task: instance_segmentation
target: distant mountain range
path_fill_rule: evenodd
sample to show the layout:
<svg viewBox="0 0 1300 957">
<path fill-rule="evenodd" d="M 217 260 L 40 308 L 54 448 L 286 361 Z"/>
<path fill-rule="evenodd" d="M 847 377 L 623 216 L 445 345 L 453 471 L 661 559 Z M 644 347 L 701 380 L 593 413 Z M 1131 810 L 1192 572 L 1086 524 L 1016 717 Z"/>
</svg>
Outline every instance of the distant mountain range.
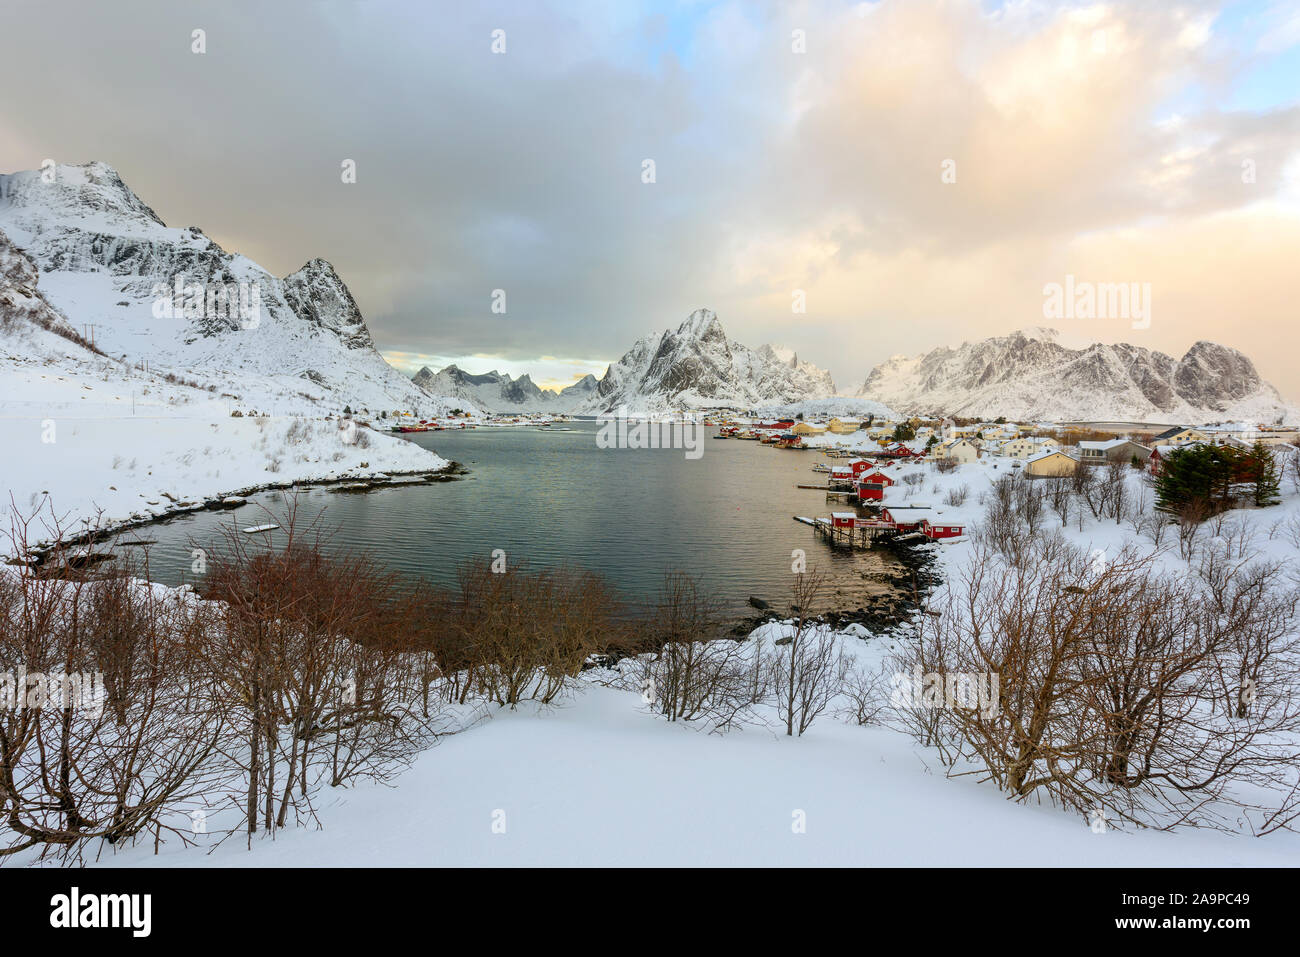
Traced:
<svg viewBox="0 0 1300 957">
<path fill-rule="evenodd" d="M 434 394 L 462 397 L 484 409 L 501 412 L 536 411 L 588 414 L 625 409 L 632 414 L 657 414 L 674 411 L 724 407 L 746 409 L 761 405 L 805 400 L 835 395 L 835 386 L 828 372 L 800 359 L 791 348 L 766 344 L 752 350 L 728 338 L 715 313 L 700 308 L 675 329 L 642 338 L 598 380 L 589 375 L 561 392 L 539 389 L 526 374 L 515 380 L 496 371 L 474 376 L 452 365 L 435 373 L 426 366 L 412 379 L 418 387 Z"/>
<path fill-rule="evenodd" d="M 1002 336 L 935 349 L 916 357 L 895 356 L 872 370 L 856 394 L 883 403 L 906 414 L 930 414 L 1054 421 L 1115 419 L 1193 424 L 1232 420 L 1248 420 L 1268 424 L 1296 415 L 1275 388 L 1262 380 L 1248 357 L 1231 348 L 1207 341 L 1196 342 L 1181 359 L 1135 345 L 1092 343 L 1077 349 L 1062 344 L 1055 329 L 1033 328 Z"/>
<path fill-rule="evenodd" d="M 597 381 L 593 375 L 587 375 L 573 385 L 559 391 L 539 388 L 526 373 L 516 379 L 495 370 L 484 374 L 470 374 L 452 364 L 435 373 L 427 365 L 417 372 L 412 381 L 421 390 L 433 396 L 445 396 L 461 399 L 482 410 L 498 412 L 539 412 L 566 413 L 585 408 L 596 391 Z"/>
</svg>

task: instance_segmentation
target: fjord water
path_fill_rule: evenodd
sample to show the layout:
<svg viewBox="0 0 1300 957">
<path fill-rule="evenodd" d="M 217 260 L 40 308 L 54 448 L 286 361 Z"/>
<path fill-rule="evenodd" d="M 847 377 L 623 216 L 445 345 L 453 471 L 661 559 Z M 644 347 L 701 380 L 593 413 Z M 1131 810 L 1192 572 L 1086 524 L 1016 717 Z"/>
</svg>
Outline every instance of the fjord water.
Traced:
<svg viewBox="0 0 1300 957">
<path fill-rule="evenodd" d="M 678 570 L 700 578 L 733 615 L 744 615 L 751 594 L 784 606 L 790 598 L 792 550 L 805 549 L 808 567 L 822 569 L 829 577 L 827 601 L 841 607 L 857 607 L 865 595 L 889 591 L 882 574 L 901 569 L 890 553 L 834 551 L 793 515 L 826 516 L 832 508 L 821 491 L 795 489 L 795 484 L 824 484 L 826 477 L 810 470 L 823 457 L 814 451 L 780 450 L 751 441 L 711 439 L 715 429 L 705 429 L 699 459 L 688 459 L 682 449 L 611 449 L 597 447 L 595 424 L 578 422 L 563 431 L 531 427 L 487 428 L 410 434 L 407 438 L 469 468 L 459 481 L 385 487 L 359 495 L 319 487 L 298 492 L 299 523 L 317 518 L 331 534 L 330 547 L 364 550 L 394 571 L 448 585 L 463 561 L 490 563 L 494 549 L 503 549 L 510 565 L 579 567 L 603 574 L 631 604 L 652 601 L 667 570 Z M 286 492 L 266 492 L 231 512 L 201 512 L 123 534 L 122 540 L 149 540 L 150 577 L 171 584 L 197 580 L 191 572 L 191 548 L 218 545 L 221 529 L 281 520 Z M 273 531 L 269 540 L 282 543 L 283 531 Z"/>
</svg>

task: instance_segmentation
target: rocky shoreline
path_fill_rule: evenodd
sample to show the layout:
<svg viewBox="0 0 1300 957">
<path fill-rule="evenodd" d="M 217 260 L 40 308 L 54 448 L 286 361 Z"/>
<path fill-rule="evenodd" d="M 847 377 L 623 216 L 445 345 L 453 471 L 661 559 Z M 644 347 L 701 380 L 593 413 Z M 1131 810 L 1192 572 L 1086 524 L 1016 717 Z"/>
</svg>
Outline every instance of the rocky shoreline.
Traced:
<svg viewBox="0 0 1300 957">
<path fill-rule="evenodd" d="M 882 579 L 891 587 L 888 593 L 870 597 L 859 606 L 836 608 L 812 617 L 811 621 L 827 624 L 838 631 L 856 623 L 875 633 L 882 633 L 912 620 L 918 612 L 923 611 L 926 598 L 943 580 L 936 568 L 937 560 L 934 548 L 925 545 L 911 546 L 894 542 L 882 542 L 881 547 L 888 548 L 904 567 L 901 571 L 886 573 Z M 760 626 L 772 621 L 785 621 L 799 613 L 793 605 L 782 606 L 752 595 L 749 603 L 761 614 L 739 618 L 731 632 L 735 636 L 745 636 Z"/>
</svg>

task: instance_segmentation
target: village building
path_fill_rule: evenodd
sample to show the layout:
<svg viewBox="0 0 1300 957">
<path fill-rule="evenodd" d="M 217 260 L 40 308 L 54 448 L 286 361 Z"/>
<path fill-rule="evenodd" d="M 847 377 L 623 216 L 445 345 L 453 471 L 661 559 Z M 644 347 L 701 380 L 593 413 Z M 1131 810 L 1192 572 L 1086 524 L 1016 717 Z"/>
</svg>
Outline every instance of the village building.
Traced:
<svg viewBox="0 0 1300 957">
<path fill-rule="evenodd" d="M 1154 436 L 1151 440 L 1152 445 L 1180 446 L 1184 445 L 1209 442 L 1209 436 L 1199 429 L 1189 427 L 1175 426 Z"/>
<path fill-rule="evenodd" d="M 822 434 L 827 430 L 809 423 L 803 422 L 799 422 L 790 429 L 791 433 L 801 436 Z"/>
<path fill-rule="evenodd" d="M 1151 454 L 1147 460 L 1147 467 L 1152 475 L 1158 475 L 1162 467 L 1162 462 L 1172 453 L 1178 450 L 1181 446 L 1167 445 L 1157 445 L 1152 449 Z"/>
<path fill-rule="evenodd" d="M 884 490 L 896 484 L 894 479 L 878 469 L 863 474 L 858 477 L 858 494 L 860 500 L 873 501 L 882 501 L 884 496 Z"/>
<path fill-rule="evenodd" d="M 923 534 L 930 540 L 936 540 L 956 538 L 963 536 L 966 528 L 963 524 L 946 522 L 942 517 L 936 516 L 933 520 L 929 518 L 923 520 L 920 527 Z"/>
<path fill-rule="evenodd" d="M 1151 449 L 1130 440 L 1118 438 L 1106 441 L 1079 441 L 1078 446 L 1080 464 L 1089 465 L 1103 465 L 1115 462 L 1130 462 L 1135 458 L 1144 464 L 1150 456 Z"/>
<path fill-rule="evenodd" d="M 847 421 L 836 418 L 832 418 L 825 424 L 828 431 L 834 434 L 851 434 L 859 430 L 860 423 Z"/>
<path fill-rule="evenodd" d="M 881 516 L 884 521 L 896 526 L 898 531 L 915 531 L 919 530 L 923 522 L 933 515 L 932 509 L 928 506 L 909 505 L 911 506 L 885 506 L 882 510 Z"/>
<path fill-rule="evenodd" d="M 1008 457 L 1024 460 L 1047 449 L 1059 448 L 1059 443 L 1053 438 L 1042 436 L 1023 436 L 1008 440 L 1002 444 L 998 454 Z"/>
<path fill-rule="evenodd" d="M 937 458 L 952 460 L 963 464 L 972 463 L 978 460 L 981 449 L 973 442 L 963 437 L 942 442 L 934 448 L 933 455 Z"/>
<path fill-rule="evenodd" d="M 1045 449 L 1024 460 L 1024 473 L 1031 477 L 1049 477 L 1064 476 L 1073 474 L 1078 464 L 1076 460 L 1059 449 Z"/>
</svg>

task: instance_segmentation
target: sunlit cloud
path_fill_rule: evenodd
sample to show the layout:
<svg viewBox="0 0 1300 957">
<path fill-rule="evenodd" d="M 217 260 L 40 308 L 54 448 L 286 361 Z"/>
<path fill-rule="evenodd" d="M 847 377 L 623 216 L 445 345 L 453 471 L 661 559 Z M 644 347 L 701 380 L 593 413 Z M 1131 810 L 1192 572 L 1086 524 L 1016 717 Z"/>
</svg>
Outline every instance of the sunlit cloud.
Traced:
<svg viewBox="0 0 1300 957">
<path fill-rule="evenodd" d="M 0 37 L 0 74 L 32 96 L 11 97 L 0 120 L 0 169 L 35 168 L 43 159 L 108 161 L 170 224 L 200 224 L 208 234 L 283 275 L 316 255 L 331 260 L 354 291 L 383 353 L 406 372 L 454 363 L 474 373 L 496 369 L 559 388 L 615 359 L 638 338 L 677 324 L 695 307 L 712 306 L 737 340 L 786 342 L 851 390 L 885 357 L 1042 324 L 1042 286 L 1072 274 L 1103 282 L 1151 281 L 1155 305 L 1151 328 L 1098 327 L 1087 335 L 1180 353 L 1202 337 L 1242 349 L 1291 397 L 1300 396 L 1300 375 L 1286 359 L 1300 344 L 1284 300 L 1300 221 L 1300 24 L 1290 3 L 1055 3 L 1044 0 L 883 0 L 877 3 L 486 3 L 433 9 L 419 4 L 257 5 L 235 2 L 200 7 L 212 51 L 201 65 L 186 53 L 194 8 L 145 2 L 85 6 L 74 19 L 50 15 L 48 2 L 11 0 Z M 357 184 L 342 188 L 336 169 L 344 156 L 358 160 Z M 496 26 L 509 32 L 509 53 L 493 57 L 487 39 Z M 496 289 L 509 296 L 505 316 L 490 311 Z M 647 157 L 657 164 L 654 184 L 640 180 Z M 791 310 L 794 292 L 804 294 L 807 313 Z M 63 51 L 57 72 L 41 53 Z"/>
</svg>

